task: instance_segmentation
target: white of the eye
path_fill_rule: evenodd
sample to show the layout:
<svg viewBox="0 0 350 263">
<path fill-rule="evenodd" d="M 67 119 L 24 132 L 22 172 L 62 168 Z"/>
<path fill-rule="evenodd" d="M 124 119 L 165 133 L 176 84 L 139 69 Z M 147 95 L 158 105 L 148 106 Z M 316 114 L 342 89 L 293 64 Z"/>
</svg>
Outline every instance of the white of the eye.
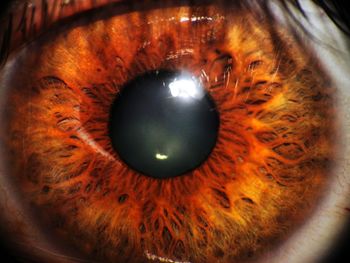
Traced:
<svg viewBox="0 0 350 263">
<path fill-rule="evenodd" d="M 312 48 L 332 80 L 333 84 L 337 89 L 336 100 L 337 110 L 337 115 L 341 124 L 341 139 L 342 148 L 338 158 L 332 181 L 326 196 L 308 222 L 304 225 L 283 245 L 277 250 L 266 256 L 261 262 L 278 263 L 282 262 L 287 263 L 319 263 L 331 250 L 333 245 L 338 241 L 345 226 L 348 213 L 345 208 L 350 206 L 350 106 L 350 74 L 350 51 L 347 50 L 350 43 L 349 39 L 340 31 L 321 9 L 308 0 L 302 0 L 301 4 L 307 15 L 309 20 L 307 21 L 297 12 L 293 12 L 305 28 L 316 38 L 313 40 L 300 30 L 299 34 L 304 34 L 303 40 Z M 271 7 L 277 19 L 283 24 L 297 28 L 292 20 L 288 20 L 284 9 L 279 5 L 279 1 L 271 1 Z"/>
</svg>

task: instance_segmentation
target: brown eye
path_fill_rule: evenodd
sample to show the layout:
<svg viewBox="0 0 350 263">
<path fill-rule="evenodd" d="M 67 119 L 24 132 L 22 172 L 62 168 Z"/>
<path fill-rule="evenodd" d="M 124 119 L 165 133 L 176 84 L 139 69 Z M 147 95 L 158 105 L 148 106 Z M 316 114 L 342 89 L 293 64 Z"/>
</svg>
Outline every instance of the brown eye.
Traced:
<svg viewBox="0 0 350 263">
<path fill-rule="evenodd" d="M 88 258 L 103 262 L 146 262 L 150 261 L 185 262 L 242 262 L 256 259 L 290 237 L 295 229 L 308 218 L 325 190 L 335 152 L 335 144 L 330 135 L 334 133 L 333 90 L 315 58 L 281 27 L 270 27 L 268 18 L 258 17 L 239 6 L 216 5 L 186 6 L 124 12 L 105 18 L 92 18 L 90 23 L 80 23 L 47 35 L 31 45 L 31 52 L 24 50 L 20 55 L 9 77 L 9 93 L 6 106 L 7 116 L 4 135 L 10 166 L 8 172 L 24 202 L 28 202 L 40 225 L 54 237 L 81 252 Z"/>
</svg>

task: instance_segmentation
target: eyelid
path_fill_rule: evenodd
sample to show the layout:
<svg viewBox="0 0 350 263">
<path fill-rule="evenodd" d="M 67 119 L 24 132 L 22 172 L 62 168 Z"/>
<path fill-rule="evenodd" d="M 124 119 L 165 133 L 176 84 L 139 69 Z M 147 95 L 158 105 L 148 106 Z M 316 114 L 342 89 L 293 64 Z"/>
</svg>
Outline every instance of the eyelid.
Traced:
<svg viewBox="0 0 350 263">
<path fill-rule="evenodd" d="M 64 19 L 83 13 L 90 10 L 101 8 L 109 4 L 124 3 L 128 1 L 124 0 L 42 0 L 32 0 L 30 1 L 22 0 L 12 5 L 4 14 L 4 18 L 0 22 L 0 67 L 2 67 L 11 53 L 22 46 L 27 42 L 32 40 L 36 37 L 43 33 L 51 27 Z"/>
</svg>

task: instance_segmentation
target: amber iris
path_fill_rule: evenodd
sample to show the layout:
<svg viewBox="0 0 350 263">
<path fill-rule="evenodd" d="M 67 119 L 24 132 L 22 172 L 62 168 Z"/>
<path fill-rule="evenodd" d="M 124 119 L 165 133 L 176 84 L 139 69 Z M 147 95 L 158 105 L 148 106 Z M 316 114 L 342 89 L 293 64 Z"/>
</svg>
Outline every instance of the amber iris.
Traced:
<svg viewBox="0 0 350 263">
<path fill-rule="evenodd" d="M 4 138 L 8 150 L 9 174 L 24 202 L 29 201 L 41 227 L 69 246 L 100 262 L 240 262 L 255 258 L 282 243 L 305 221 L 316 206 L 325 189 L 334 155 L 334 121 L 333 90 L 323 70 L 312 55 L 284 29 L 261 16 L 256 16 L 245 9 L 227 7 L 227 1 L 222 5 L 164 8 L 123 13 L 107 18 L 96 19 L 86 24 L 82 23 L 47 36 L 29 47 L 31 52 L 22 52 L 15 69 L 9 77 L 8 116 Z M 177 72 L 188 72 L 198 80 L 214 102 L 220 123 L 214 148 L 200 165 L 180 176 L 173 177 L 163 180 L 147 176 L 127 165 L 114 148 L 109 129 L 111 107 L 124 87 L 137 77 L 158 70 Z M 166 152 L 159 152 L 159 158 L 166 158 Z"/>
</svg>

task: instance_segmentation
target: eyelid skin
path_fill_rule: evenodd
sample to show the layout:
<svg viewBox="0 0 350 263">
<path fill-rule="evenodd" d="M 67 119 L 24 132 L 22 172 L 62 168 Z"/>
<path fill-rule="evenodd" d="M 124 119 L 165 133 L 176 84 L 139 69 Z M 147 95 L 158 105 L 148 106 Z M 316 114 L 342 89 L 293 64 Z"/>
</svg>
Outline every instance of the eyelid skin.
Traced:
<svg viewBox="0 0 350 263">
<path fill-rule="evenodd" d="M 315 214 L 311 220 L 289 241 L 287 245 L 281 248 L 276 257 L 275 253 L 271 253 L 271 257 L 266 258 L 260 262 L 285 262 L 287 263 L 306 262 L 314 263 L 319 261 L 314 255 L 321 256 L 322 247 L 330 247 L 330 242 L 334 241 L 344 223 L 346 211 L 343 208 L 347 206 L 346 199 L 349 199 L 349 190 L 344 188 L 344 183 L 349 183 L 347 176 L 349 167 L 345 167 L 346 160 L 339 160 L 338 166 L 340 170 L 336 179 L 329 197 L 325 199 L 323 204 L 319 208 L 319 212 Z M 339 89 L 350 81 L 345 77 L 349 69 L 348 65 L 344 65 L 344 69 L 334 69 L 340 65 L 329 66 L 324 58 L 325 54 L 331 53 L 333 58 L 337 56 L 326 48 L 314 43 L 314 48 L 320 56 L 320 58 L 324 63 L 326 68 L 332 71 L 331 75 L 339 90 L 339 96 L 344 95 L 341 103 L 344 106 L 339 106 L 339 110 L 345 109 L 344 105 L 349 105 L 349 94 L 344 90 Z M 66 254 L 61 251 L 54 252 L 55 248 L 49 246 L 48 242 L 44 242 L 45 238 L 41 236 L 35 244 L 38 253 L 46 254 L 49 256 L 45 259 L 41 258 L 43 262 L 82 262 L 71 258 L 66 258 L 58 255 Z M 0 190 L 0 200 L 10 200 L 3 209 L 10 213 L 17 213 L 10 209 L 17 206 L 16 201 L 8 198 L 3 197 L 3 195 L 10 195 L 5 192 L 11 192 L 12 189 Z M 39 235 L 31 225 L 23 226 L 25 231 L 36 233 L 30 238 Z M 340 157 L 349 156 L 347 149 L 348 142 L 346 141 L 344 149 Z M 313 249 L 310 249 L 310 240 L 314 240 L 315 243 Z M 56 257 L 56 261 L 51 260 L 51 256 Z M 30 219 L 24 219 L 24 222 L 30 222 Z M 347 119 L 344 126 L 348 124 L 349 120 Z M 321 221 L 317 216 L 323 217 Z M 0 167 L 0 173 L 2 173 L 1 165 Z M 4 178 L 0 177 L 0 180 L 5 180 Z M 2 103 L 0 100 L 0 105 L 2 108 Z M 315 238 L 310 238 L 312 234 Z M 329 227 L 333 229 L 328 231 Z M 277 16 L 279 12 L 276 10 Z M 333 53 L 337 53 L 333 49 Z M 340 61 L 339 58 L 335 61 Z M 340 195 L 342 200 L 339 200 Z M 338 72 L 345 71 L 342 73 Z"/>
</svg>

